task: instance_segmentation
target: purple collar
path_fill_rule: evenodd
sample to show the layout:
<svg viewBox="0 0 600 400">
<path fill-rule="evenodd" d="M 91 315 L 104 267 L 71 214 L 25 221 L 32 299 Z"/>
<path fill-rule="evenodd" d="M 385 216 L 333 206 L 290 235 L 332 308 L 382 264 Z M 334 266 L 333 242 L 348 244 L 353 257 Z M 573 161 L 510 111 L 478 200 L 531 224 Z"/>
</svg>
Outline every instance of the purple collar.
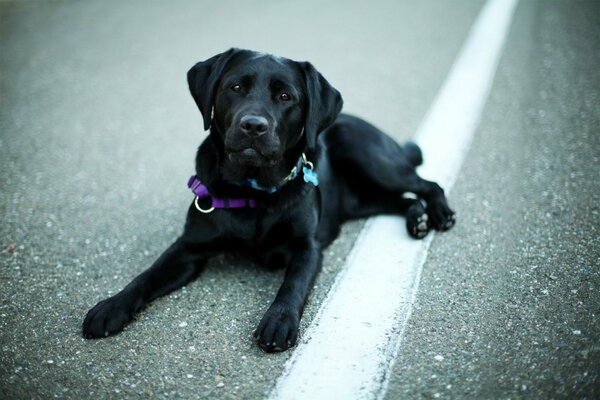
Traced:
<svg viewBox="0 0 600 400">
<path fill-rule="evenodd" d="M 223 209 L 242 208 L 246 207 L 251 208 L 256 208 L 257 204 L 255 200 L 242 198 L 228 198 L 222 199 L 211 196 L 206 186 L 199 181 L 194 174 L 188 181 L 188 187 L 193 191 L 196 196 L 194 203 L 197 209 L 203 213 L 209 213 L 218 208 Z M 244 186 L 250 187 L 256 190 L 264 191 L 270 194 L 274 193 L 281 187 L 298 176 L 301 168 L 304 182 L 309 183 L 316 187 L 319 183 L 317 173 L 314 169 L 313 163 L 307 160 L 306 156 L 303 152 L 296 166 L 294 166 L 290 174 L 286 177 L 276 186 L 269 188 L 264 188 L 258 185 L 254 179 L 250 179 L 244 182 Z M 203 199 L 206 198 L 211 198 L 211 207 L 207 209 L 202 209 L 198 203 L 198 199 Z"/>
<path fill-rule="evenodd" d="M 198 210 L 203 213 L 209 213 L 213 211 L 217 208 L 227 209 L 236 208 L 242 208 L 246 207 L 251 208 L 256 208 L 257 205 L 255 200 L 251 199 L 241 199 L 229 198 L 223 199 L 212 197 L 209 193 L 207 187 L 200 182 L 195 175 L 190 177 L 188 183 L 188 187 L 193 191 L 196 196 L 194 203 Z M 203 199 L 205 198 L 210 198 L 212 202 L 210 209 L 202 209 L 198 203 L 198 199 Z"/>
</svg>

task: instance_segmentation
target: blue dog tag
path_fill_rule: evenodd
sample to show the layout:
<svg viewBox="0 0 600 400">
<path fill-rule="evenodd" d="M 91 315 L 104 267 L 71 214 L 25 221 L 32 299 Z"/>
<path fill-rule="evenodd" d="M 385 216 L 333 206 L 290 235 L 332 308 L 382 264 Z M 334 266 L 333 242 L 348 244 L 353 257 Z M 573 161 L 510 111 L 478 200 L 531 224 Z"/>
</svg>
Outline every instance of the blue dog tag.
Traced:
<svg viewBox="0 0 600 400">
<path fill-rule="evenodd" d="M 305 166 L 303 168 L 303 178 L 306 183 L 310 183 L 314 185 L 314 186 L 318 186 L 319 182 L 317 173 L 311 169 Z"/>
</svg>

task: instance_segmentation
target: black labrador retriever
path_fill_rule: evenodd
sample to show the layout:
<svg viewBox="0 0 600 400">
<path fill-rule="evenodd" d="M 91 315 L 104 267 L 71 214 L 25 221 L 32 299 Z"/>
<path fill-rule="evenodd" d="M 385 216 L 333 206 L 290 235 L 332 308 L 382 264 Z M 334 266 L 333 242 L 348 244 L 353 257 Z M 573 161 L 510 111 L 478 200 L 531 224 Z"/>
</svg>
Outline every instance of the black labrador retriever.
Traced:
<svg viewBox="0 0 600 400">
<path fill-rule="evenodd" d="M 340 113 L 343 101 L 340 95 L 311 64 L 247 50 L 230 49 L 192 67 L 187 76 L 191 93 L 203 116 L 205 129 L 211 132 L 197 151 L 196 172 L 188 184 L 196 196 L 189 209 L 183 233 L 152 265 L 117 294 L 100 302 L 89 311 L 83 323 L 83 335 L 88 338 L 99 338 L 118 333 L 147 303 L 188 283 L 197 276 L 208 258 L 220 252 L 235 250 L 246 254 L 269 268 L 287 268 L 284 281 L 273 302 L 258 325 L 254 335 L 260 347 L 268 352 L 285 350 L 295 345 L 304 306 L 322 262 L 322 252 L 337 236 L 344 221 L 384 213 L 405 215 L 409 234 L 416 238 L 423 238 L 431 229 L 447 230 L 455 223 L 455 215 L 448 205 L 443 191 L 437 183 L 422 180 L 414 170 L 422 161 L 421 150 L 412 142 L 401 146 L 375 127 L 360 119 Z"/>
</svg>

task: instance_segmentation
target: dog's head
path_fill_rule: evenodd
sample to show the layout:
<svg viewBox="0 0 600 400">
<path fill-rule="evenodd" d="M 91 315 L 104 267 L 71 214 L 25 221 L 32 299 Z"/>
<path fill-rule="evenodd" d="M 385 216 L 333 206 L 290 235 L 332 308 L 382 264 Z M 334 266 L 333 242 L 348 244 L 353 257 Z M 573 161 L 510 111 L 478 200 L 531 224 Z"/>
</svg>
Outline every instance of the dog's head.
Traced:
<svg viewBox="0 0 600 400">
<path fill-rule="evenodd" d="M 270 175 L 283 173 L 290 161 L 288 153 L 295 149 L 315 149 L 318 133 L 333 123 L 341 110 L 342 100 L 340 95 L 311 64 L 246 50 L 231 49 L 193 66 L 188 73 L 188 81 L 191 93 L 203 116 L 205 129 L 212 128 L 211 132 L 223 146 L 226 161 L 234 171 L 247 171 L 266 176 L 265 170 L 272 170 Z"/>
</svg>

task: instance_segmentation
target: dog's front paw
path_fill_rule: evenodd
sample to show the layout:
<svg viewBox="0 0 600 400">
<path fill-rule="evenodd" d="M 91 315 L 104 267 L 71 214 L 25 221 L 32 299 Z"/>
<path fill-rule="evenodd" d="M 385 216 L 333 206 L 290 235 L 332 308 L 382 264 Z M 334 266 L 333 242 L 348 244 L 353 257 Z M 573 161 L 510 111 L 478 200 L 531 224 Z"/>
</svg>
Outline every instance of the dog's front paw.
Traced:
<svg viewBox="0 0 600 400">
<path fill-rule="evenodd" d="M 142 306 L 143 302 L 142 297 L 122 294 L 118 294 L 100 302 L 89 311 L 86 316 L 83 323 L 83 336 L 88 339 L 106 337 L 120 332 L 126 324 L 132 320 L 135 314 Z"/>
<path fill-rule="evenodd" d="M 428 205 L 427 209 L 427 213 L 429 216 L 431 226 L 438 230 L 443 231 L 450 229 L 455 224 L 456 220 L 456 215 L 454 211 L 449 208 L 445 201 L 438 201 Z"/>
<path fill-rule="evenodd" d="M 298 312 L 291 310 L 285 306 L 273 304 L 265 314 L 254 333 L 254 337 L 257 341 L 258 345 L 266 352 L 273 352 L 284 351 L 294 346 L 297 339 L 300 317 Z"/>
</svg>

